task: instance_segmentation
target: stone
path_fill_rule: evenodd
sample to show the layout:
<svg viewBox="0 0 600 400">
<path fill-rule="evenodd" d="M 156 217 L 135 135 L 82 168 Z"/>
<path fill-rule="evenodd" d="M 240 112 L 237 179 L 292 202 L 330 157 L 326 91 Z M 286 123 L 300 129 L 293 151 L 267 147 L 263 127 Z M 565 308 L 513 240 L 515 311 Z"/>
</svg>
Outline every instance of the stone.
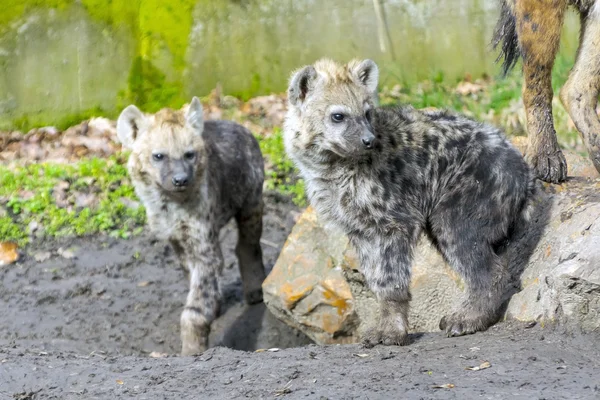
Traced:
<svg viewBox="0 0 600 400">
<path fill-rule="evenodd" d="M 562 185 L 539 184 L 540 190 L 535 202 L 535 209 L 530 224 L 520 232 L 507 254 L 514 287 L 507 295 L 505 318 L 544 323 L 558 322 L 587 331 L 600 330 L 600 178 L 574 177 Z M 263 284 L 265 302 L 273 314 L 291 326 L 300 330 L 319 344 L 348 343 L 357 342 L 363 329 L 378 316 L 378 308 L 373 295 L 365 285 L 356 255 L 344 234 L 324 227 L 319 221 L 313 209 L 309 207 L 302 215 L 293 229 L 272 271 Z M 439 321 L 458 301 L 465 288 L 459 276 L 448 265 L 424 236 L 418 244 L 412 269 L 411 292 L 413 297 L 409 319 L 411 332 L 439 331 Z"/>
</svg>

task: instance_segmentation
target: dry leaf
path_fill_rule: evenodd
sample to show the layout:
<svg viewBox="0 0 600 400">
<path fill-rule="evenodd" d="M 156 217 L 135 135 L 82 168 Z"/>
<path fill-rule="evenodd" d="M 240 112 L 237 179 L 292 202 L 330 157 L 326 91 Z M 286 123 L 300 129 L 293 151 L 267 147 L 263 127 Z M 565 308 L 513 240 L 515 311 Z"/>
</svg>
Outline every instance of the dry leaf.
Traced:
<svg viewBox="0 0 600 400">
<path fill-rule="evenodd" d="M 450 389 L 455 387 L 455 385 L 450 383 L 449 384 L 435 385 L 432 386 L 432 388 L 437 389 Z"/>
<path fill-rule="evenodd" d="M 33 256 L 36 261 L 42 263 L 40 262 L 44 262 L 51 258 L 52 254 L 52 253 L 47 251 L 45 252 L 39 252 L 34 254 Z"/>
<path fill-rule="evenodd" d="M 66 250 L 61 247 L 57 251 L 57 253 L 61 256 L 66 259 L 71 259 L 75 258 L 75 255 L 73 251 L 68 249 Z"/>
<path fill-rule="evenodd" d="M 353 355 L 361 358 L 369 357 L 369 354 L 365 354 L 365 353 L 358 354 L 354 353 Z"/>
<path fill-rule="evenodd" d="M 146 287 L 152 283 L 151 281 L 142 281 L 137 284 L 138 287 Z"/>
<path fill-rule="evenodd" d="M 491 365 L 488 361 L 484 362 L 478 366 L 471 367 L 467 367 L 466 370 L 477 371 L 489 368 L 491 367 Z"/>
<path fill-rule="evenodd" d="M 255 353 L 259 353 L 267 351 L 267 349 L 259 349 L 255 350 Z"/>
<path fill-rule="evenodd" d="M 3 266 L 11 264 L 15 262 L 19 259 L 19 255 L 18 248 L 17 244 L 12 242 L 0 242 L 0 266 Z"/>
<path fill-rule="evenodd" d="M 125 384 L 124 383 L 122 380 L 118 379 L 116 381 L 117 384 L 121 385 Z"/>
<path fill-rule="evenodd" d="M 154 358 L 164 358 L 168 356 L 168 353 L 162 353 L 154 351 L 149 354 L 149 357 Z"/>
<path fill-rule="evenodd" d="M 266 351 L 273 352 L 277 352 L 281 349 L 277 348 L 271 348 Z"/>
<path fill-rule="evenodd" d="M 479 84 L 475 83 L 467 82 L 460 82 L 457 86 L 455 92 L 456 90 L 456 93 L 463 96 L 477 93 L 481 91 L 483 91 L 483 86 Z"/>
</svg>

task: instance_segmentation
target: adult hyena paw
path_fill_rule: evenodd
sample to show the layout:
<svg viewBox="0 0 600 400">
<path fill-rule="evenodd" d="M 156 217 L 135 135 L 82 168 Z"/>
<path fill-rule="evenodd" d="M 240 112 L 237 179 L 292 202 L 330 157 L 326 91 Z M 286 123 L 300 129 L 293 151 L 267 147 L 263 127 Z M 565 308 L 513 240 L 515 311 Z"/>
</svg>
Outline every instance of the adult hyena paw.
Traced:
<svg viewBox="0 0 600 400">
<path fill-rule="evenodd" d="M 440 321 L 439 328 L 446 333 L 447 337 L 452 337 L 461 336 L 474 333 L 478 331 L 485 331 L 491 324 L 491 318 L 484 316 L 467 316 L 462 313 L 458 312 L 443 317 Z"/>
<path fill-rule="evenodd" d="M 537 177 L 545 182 L 554 183 L 559 183 L 565 181 L 567 177 L 567 162 L 561 150 L 557 149 L 553 154 L 546 154 L 541 151 L 534 152 L 528 156 L 528 161 Z"/>
<path fill-rule="evenodd" d="M 366 330 L 362 337 L 362 342 L 365 347 L 371 348 L 379 344 L 382 344 L 388 346 L 395 345 L 402 346 L 410 343 L 409 337 L 407 332 L 389 328 L 388 329 L 376 328 L 375 327 Z"/>
</svg>

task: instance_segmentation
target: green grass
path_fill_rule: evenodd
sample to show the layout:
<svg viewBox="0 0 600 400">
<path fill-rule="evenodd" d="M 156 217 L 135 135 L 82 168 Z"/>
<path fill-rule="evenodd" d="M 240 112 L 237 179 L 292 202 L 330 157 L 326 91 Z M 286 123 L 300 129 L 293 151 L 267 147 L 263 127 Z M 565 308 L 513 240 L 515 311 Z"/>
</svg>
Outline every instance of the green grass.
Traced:
<svg viewBox="0 0 600 400">
<path fill-rule="evenodd" d="M 103 159 L 95 158 L 83 160 L 76 164 L 69 165 L 44 163 L 12 168 L 0 165 L 0 211 L 5 215 L 0 218 L 0 241 L 11 240 L 23 245 L 29 242 L 29 227 L 36 225 L 42 229 L 44 235 L 49 237 L 76 236 L 103 232 L 118 237 L 126 237 L 140 232 L 145 221 L 145 211 L 142 205 L 135 208 L 127 206 L 128 200 L 135 200 L 135 194 L 127 176 L 123 155 Z M 92 195 L 97 198 L 92 207 L 78 207 L 74 204 L 74 199 L 68 197 L 78 195 Z M 66 207 L 58 205 L 54 194 L 66 183 L 70 184 L 67 192 Z"/>
<path fill-rule="evenodd" d="M 263 155 L 267 158 L 271 165 L 266 171 L 265 182 L 267 190 L 275 190 L 285 195 L 289 195 L 297 206 L 306 206 L 306 201 L 304 187 L 304 181 L 298 177 L 293 164 L 286 156 L 284 146 L 282 132 L 280 128 L 276 128 L 270 136 L 263 138 L 257 137 Z"/>
</svg>

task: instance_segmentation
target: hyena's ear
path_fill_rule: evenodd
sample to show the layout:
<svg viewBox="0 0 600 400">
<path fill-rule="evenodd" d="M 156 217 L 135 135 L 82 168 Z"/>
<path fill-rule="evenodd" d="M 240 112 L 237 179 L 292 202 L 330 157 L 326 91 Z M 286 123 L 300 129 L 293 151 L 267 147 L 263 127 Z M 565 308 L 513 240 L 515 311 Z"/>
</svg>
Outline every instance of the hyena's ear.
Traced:
<svg viewBox="0 0 600 400">
<path fill-rule="evenodd" d="M 134 105 L 130 105 L 124 109 L 119 116 L 117 122 L 117 135 L 119 140 L 125 148 L 131 149 L 139 133 L 140 127 L 145 117 L 141 111 Z"/>
<path fill-rule="evenodd" d="M 375 62 L 369 59 L 365 59 L 351 67 L 351 72 L 354 78 L 357 82 L 366 86 L 370 92 L 376 93 L 377 89 L 378 82 L 379 76 L 379 71 L 378 67 Z"/>
<path fill-rule="evenodd" d="M 294 73 L 290 81 L 288 92 L 288 100 L 291 104 L 296 106 L 304 101 L 309 91 L 313 86 L 314 81 L 317 76 L 317 72 L 313 66 L 307 66 Z"/>
<path fill-rule="evenodd" d="M 188 124 L 197 131 L 201 134 L 203 131 L 204 126 L 203 113 L 203 109 L 201 104 L 198 98 L 194 96 L 190 104 L 187 112 L 185 117 Z"/>
</svg>

